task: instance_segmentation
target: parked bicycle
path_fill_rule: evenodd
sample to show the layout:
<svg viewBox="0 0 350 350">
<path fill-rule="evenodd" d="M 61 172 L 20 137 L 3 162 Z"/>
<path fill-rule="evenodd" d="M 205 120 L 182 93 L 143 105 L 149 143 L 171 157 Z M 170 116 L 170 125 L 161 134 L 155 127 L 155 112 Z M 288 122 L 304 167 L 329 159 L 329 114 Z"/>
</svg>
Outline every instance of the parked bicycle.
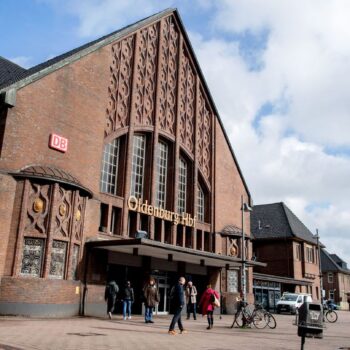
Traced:
<svg viewBox="0 0 350 350">
<path fill-rule="evenodd" d="M 324 307 L 323 310 L 323 318 L 324 322 L 326 320 L 331 323 L 335 323 L 337 321 L 338 317 L 337 312 L 333 310 L 326 307 Z"/>
<path fill-rule="evenodd" d="M 240 301 L 238 304 L 238 308 L 236 313 L 235 313 L 233 322 L 230 328 L 233 328 L 235 324 L 239 327 L 251 326 L 252 323 L 255 328 L 262 329 L 267 326 L 271 329 L 276 328 L 276 321 L 273 315 L 269 312 L 263 309 L 263 308 L 260 304 L 250 305 L 248 303 Z"/>
</svg>

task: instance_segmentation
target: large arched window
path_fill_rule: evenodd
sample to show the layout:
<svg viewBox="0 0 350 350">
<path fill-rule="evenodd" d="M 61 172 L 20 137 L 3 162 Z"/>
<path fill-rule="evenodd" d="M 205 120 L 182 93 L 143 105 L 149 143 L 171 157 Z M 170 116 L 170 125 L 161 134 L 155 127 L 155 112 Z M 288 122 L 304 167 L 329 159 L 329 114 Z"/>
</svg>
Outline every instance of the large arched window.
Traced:
<svg viewBox="0 0 350 350">
<path fill-rule="evenodd" d="M 142 198 L 143 196 L 144 175 L 145 167 L 145 159 L 146 137 L 143 135 L 139 135 L 135 134 L 133 140 L 133 145 L 132 164 L 131 183 L 130 194 L 138 198 Z"/>
<path fill-rule="evenodd" d="M 167 178 L 168 156 L 168 146 L 165 142 L 159 141 L 158 145 L 157 164 L 157 172 L 156 195 L 156 206 L 164 209 L 166 205 L 166 190 Z"/>
<path fill-rule="evenodd" d="M 107 193 L 115 195 L 117 192 L 117 178 L 118 170 L 117 172 L 118 167 L 120 148 L 120 141 L 118 137 L 108 144 L 105 145 L 103 154 L 103 158 L 101 175 L 100 188 L 101 192 Z"/>
<path fill-rule="evenodd" d="M 187 165 L 186 161 L 182 158 L 180 158 L 179 163 L 179 168 L 178 189 L 178 213 L 182 214 L 186 212 L 186 200 L 187 180 Z"/>
</svg>

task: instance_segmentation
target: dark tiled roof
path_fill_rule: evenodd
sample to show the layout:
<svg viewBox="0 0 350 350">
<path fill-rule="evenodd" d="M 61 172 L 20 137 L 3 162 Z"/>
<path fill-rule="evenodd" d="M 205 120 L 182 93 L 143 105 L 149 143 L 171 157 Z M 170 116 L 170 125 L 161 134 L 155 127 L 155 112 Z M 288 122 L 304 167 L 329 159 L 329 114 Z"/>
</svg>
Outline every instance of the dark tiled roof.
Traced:
<svg viewBox="0 0 350 350">
<path fill-rule="evenodd" d="M 145 22 L 149 22 L 150 20 L 154 20 L 168 12 L 175 11 L 172 9 L 167 9 L 151 16 L 145 18 L 141 20 L 129 25 L 124 27 L 109 34 L 101 37 L 97 39 L 72 50 L 55 57 L 49 60 L 39 64 L 25 71 L 20 74 L 13 75 L 3 83 L 0 78 L 0 90 L 6 87 L 23 79 L 41 71 L 74 55 L 88 48 L 120 33 L 124 34 L 124 32 L 131 28 L 141 25 Z"/>
<path fill-rule="evenodd" d="M 317 240 L 309 230 L 283 202 L 270 204 L 258 205 L 253 206 L 253 211 L 251 215 L 251 232 L 255 239 L 263 239 L 296 238 L 315 244 L 317 243 Z"/>
<path fill-rule="evenodd" d="M 11 81 L 15 81 L 19 80 L 24 76 L 25 76 L 27 70 L 1 56 L 0 57 L 0 87 L 3 85 L 7 85 L 11 83 Z"/>
<path fill-rule="evenodd" d="M 346 268 L 341 268 L 333 258 L 333 256 L 337 256 L 335 257 L 343 262 L 345 262 L 343 260 L 339 258 L 336 254 L 329 254 L 325 249 L 321 249 L 321 268 L 322 272 L 340 272 L 348 274 L 350 274 L 350 270 Z"/>
</svg>

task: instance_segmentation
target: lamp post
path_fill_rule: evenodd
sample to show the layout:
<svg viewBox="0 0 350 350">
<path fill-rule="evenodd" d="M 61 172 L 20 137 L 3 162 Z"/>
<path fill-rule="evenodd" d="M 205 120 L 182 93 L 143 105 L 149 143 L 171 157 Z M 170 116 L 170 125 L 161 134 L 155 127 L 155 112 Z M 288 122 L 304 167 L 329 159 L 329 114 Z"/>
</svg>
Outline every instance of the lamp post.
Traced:
<svg viewBox="0 0 350 350">
<path fill-rule="evenodd" d="M 317 240 L 318 255 L 319 265 L 319 270 L 320 288 L 320 297 L 321 305 L 323 305 L 323 277 L 322 273 L 321 258 L 321 252 L 320 247 L 319 236 L 318 229 L 316 229 L 316 236 L 315 236 Z"/>
<path fill-rule="evenodd" d="M 244 212 L 248 211 L 252 211 L 252 208 L 246 203 L 244 203 L 243 195 L 241 195 L 241 211 L 242 217 L 241 215 L 242 227 L 242 234 L 241 251 L 242 267 L 241 282 L 243 302 L 246 302 L 246 256 L 245 251 L 246 247 L 245 242 L 244 219 Z"/>
</svg>

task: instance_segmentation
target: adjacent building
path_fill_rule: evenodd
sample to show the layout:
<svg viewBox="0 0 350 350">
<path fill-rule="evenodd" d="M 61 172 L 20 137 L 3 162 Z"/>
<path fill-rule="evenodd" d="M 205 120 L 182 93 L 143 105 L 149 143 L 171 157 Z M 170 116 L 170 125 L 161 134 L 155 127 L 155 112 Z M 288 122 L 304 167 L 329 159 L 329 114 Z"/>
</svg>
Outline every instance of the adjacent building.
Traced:
<svg viewBox="0 0 350 350">
<path fill-rule="evenodd" d="M 259 264 L 253 260 L 250 232 L 250 213 L 240 209 L 252 204 L 252 199 L 178 12 L 170 9 L 145 19 L 27 70 L 5 59 L 0 60 L 0 314 L 45 315 L 100 315 L 105 313 L 104 287 L 107 280 L 114 279 L 121 285 L 130 280 L 136 292 L 134 312 L 141 312 L 141 293 L 143 285 L 151 275 L 156 278 L 161 297 L 157 313 L 169 312 L 169 287 L 182 275 L 196 283 L 198 291 L 203 291 L 208 282 L 222 292 L 224 308 L 229 313 L 233 307 L 233 301 L 241 288 L 242 251 L 247 269 L 247 296 L 253 301 L 252 266 Z M 300 254 L 300 261 L 295 261 L 300 277 L 309 286 L 316 273 Z M 297 243 L 302 245 L 299 251 L 315 244 L 296 239 L 291 240 L 289 249 L 296 249 Z M 264 254 L 256 247 L 256 252 L 264 258 Z M 242 228 L 246 236 L 242 242 Z M 301 269 L 307 263 L 306 271 Z"/>
<path fill-rule="evenodd" d="M 253 255 L 259 261 L 266 263 L 265 267 L 257 266 L 254 268 L 253 281 L 253 288 L 256 301 L 261 302 L 269 309 L 274 309 L 283 292 L 310 293 L 315 301 L 320 299 L 320 279 L 318 247 L 316 238 L 289 208 L 283 202 L 270 204 L 254 205 L 251 217 L 251 231 L 254 238 L 253 243 Z"/>
<path fill-rule="evenodd" d="M 350 297 L 350 269 L 348 269 L 346 262 L 340 258 L 335 254 L 329 254 L 325 249 L 321 249 L 321 267 L 323 279 L 323 287 L 325 295 L 323 296 L 327 299 L 331 299 L 342 309 L 348 310 L 349 306 L 348 301 Z"/>
</svg>

